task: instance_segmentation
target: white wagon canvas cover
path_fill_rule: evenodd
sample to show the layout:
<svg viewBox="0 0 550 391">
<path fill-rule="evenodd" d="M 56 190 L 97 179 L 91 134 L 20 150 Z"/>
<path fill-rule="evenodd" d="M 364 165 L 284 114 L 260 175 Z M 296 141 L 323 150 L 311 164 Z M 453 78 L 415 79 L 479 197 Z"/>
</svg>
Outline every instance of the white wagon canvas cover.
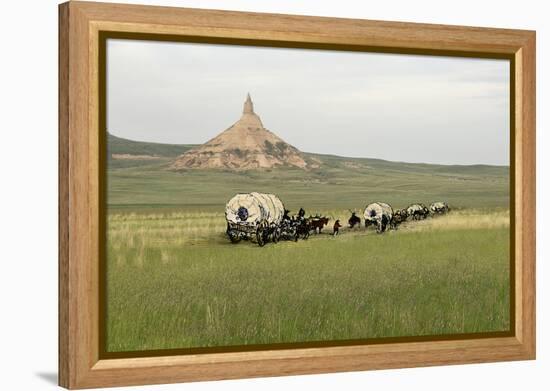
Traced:
<svg viewBox="0 0 550 391">
<path fill-rule="evenodd" d="M 439 213 L 448 211 L 449 207 L 448 207 L 447 203 L 443 202 L 439 201 L 441 202 L 435 202 L 430 205 L 430 210 L 435 213 Z"/>
<path fill-rule="evenodd" d="M 254 224 L 264 221 L 270 224 L 279 224 L 282 220 L 284 213 L 284 208 L 283 204 L 279 198 L 273 194 L 252 192 L 250 193 L 237 194 L 227 203 L 225 212 L 226 220 L 233 223 L 246 224 Z M 247 213 L 242 213 L 242 207 Z M 240 209 L 241 213 L 239 214 Z"/>
<path fill-rule="evenodd" d="M 364 213 L 364 217 L 366 221 L 377 221 L 382 218 L 382 215 L 385 214 L 390 220 L 393 216 L 393 210 L 389 204 L 381 202 L 376 202 L 368 205 L 365 209 Z"/>
</svg>

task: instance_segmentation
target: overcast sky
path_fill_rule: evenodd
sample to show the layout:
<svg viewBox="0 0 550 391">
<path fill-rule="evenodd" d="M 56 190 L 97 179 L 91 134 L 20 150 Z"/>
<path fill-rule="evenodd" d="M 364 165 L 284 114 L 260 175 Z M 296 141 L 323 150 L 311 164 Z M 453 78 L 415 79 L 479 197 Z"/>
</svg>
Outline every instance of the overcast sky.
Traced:
<svg viewBox="0 0 550 391">
<path fill-rule="evenodd" d="M 169 143 L 203 143 L 227 128 L 239 119 L 247 91 L 251 94 L 256 111 L 267 128 L 302 151 L 353 157 L 368 157 L 399 161 L 450 164 L 509 164 L 509 61 L 496 60 L 386 54 L 176 43 L 151 42 L 132 40 L 108 40 L 107 58 L 108 130 L 118 136 L 135 140 Z"/>
</svg>

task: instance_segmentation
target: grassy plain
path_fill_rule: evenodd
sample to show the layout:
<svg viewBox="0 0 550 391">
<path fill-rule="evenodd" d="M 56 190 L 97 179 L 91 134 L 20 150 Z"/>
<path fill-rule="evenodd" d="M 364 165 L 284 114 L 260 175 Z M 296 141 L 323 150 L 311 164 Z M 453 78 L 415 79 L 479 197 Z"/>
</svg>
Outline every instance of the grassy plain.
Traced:
<svg viewBox="0 0 550 391">
<path fill-rule="evenodd" d="M 167 169 L 169 159 L 154 163 L 148 162 L 138 166 L 138 162 L 118 161 L 117 165 L 135 164 L 129 167 L 111 167 L 108 177 L 108 196 L 109 208 L 113 210 L 123 209 L 129 211 L 168 209 L 194 209 L 204 211 L 223 211 L 227 201 L 236 193 L 257 191 L 277 194 L 289 209 L 296 211 L 301 207 L 312 213 L 333 209 L 363 209 L 368 202 L 385 201 L 394 206 L 402 207 L 414 202 L 423 202 L 427 204 L 436 200 L 445 200 L 455 208 L 480 208 L 509 207 L 508 167 L 479 166 L 475 171 L 471 167 L 457 168 L 446 166 L 415 165 L 380 161 L 369 159 L 337 159 L 323 155 L 323 168 L 306 173 L 299 169 L 290 169 L 236 172 L 216 170 L 190 170 L 182 172 L 174 172 Z M 350 168 L 345 165 L 348 161 L 357 165 Z"/>
<path fill-rule="evenodd" d="M 107 351 L 118 351 L 387 337 L 449 334 L 508 330 L 509 326 L 509 180 L 507 167 L 479 166 L 446 166 L 389 162 L 373 159 L 355 159 L 321 155 L 312 155 L 322 161 L 321 168 L 308 172 L 292 169 L 239 172 L 204 170 L 174 172 L 167 169 L 174 150 L 160 145 L 132 145 L 135 153 L 159 156 L 155 161 L 108 161 L 107 194 L 108 206 L 107 271 Z M 262 248 L 248 241 L 232 245 L 225 236 L 224 205 L 235 193 L 252 191 L 276 193 L 293 213 L 303 206 L 308 214 L 322 213 L 345 222 L 349 216 L 348 209 L 362 210 L 368 202 L 384 201 L 400 208 L 414 202 L 447 201 L 454 210 L 448 215 L 405 224 L 398 230 L 379 235 L 363 228 L 353 231 L 344 229 L 339 237 L 322 234 L 305 241 L 269 244 Z M 115 153 L 129 153 L 123 139 Z"/>
<path fill-rule="evenodd" d="M 263 248 L 247 241 L 232 245 L 224 236 L 224 219 L 221 213 L 189 212 L 114 214 L 109 217 L 108 276 L 108 351 L 117 351 L 290 342 L 481 332 L 506 330 L 509 326 L 508 232 L 508 215 L 506 211 L 494 212 L 466 210 L 416 223 L 407 223 L 398 230 L 381 235 L 364 229 L 346 230 L 337 238 L 322 233 L 305 241 L 270 244 Z"/>
</svg>

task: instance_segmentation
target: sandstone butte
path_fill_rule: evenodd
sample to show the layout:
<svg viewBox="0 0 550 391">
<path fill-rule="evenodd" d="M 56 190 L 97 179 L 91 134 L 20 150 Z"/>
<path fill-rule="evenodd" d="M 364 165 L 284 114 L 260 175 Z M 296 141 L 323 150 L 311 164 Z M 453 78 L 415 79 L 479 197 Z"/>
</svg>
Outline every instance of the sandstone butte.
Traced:
<svg viewBox="0 0 550 391">
<path fill-rule="evenodd" d="M 186 152 L 180 156 L 172 163 L 171 168 L 175 170 L 192 169 L 228 169 L 235 170 L 268 169 L 285 166 L 296 167 L 305 170 L 318 167 L 319 161 L 307 157 L 296 148 L 286 142 L 272 132 L 265 128 L 260 118 L 254 111 L 253 101 L 248 93 L 242 115 L 239 120 L 227 129 L 209 141 Z"/>
</svg>

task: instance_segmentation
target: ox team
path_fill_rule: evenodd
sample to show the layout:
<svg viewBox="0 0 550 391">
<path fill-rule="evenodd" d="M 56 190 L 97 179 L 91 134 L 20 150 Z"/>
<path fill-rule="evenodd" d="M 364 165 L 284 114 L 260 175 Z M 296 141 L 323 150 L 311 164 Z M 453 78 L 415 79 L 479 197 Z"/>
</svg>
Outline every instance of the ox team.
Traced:
<svg viewBox="0 0 550 391">
<path fill-rule="evenodd" d="M 319 234 L 328 225 L 330 218 L 326 216 L 306 216 L 305 210 L 301 207 L 296 215 L 289 216 L 290 211 L 284 208 L 282 201 L 275 194 L 270 194 L 253 192 L 238 194 L 229 200 L 226 206 L 225 213 L 227 224 L 226 232 L 231 242 L 236 243 L 244 239 L 256 242 L 259 246 L 263 246 L 268 242 L 276 243 L 280 240 L 292 240 L 307 239 L 311 233 Z M 397 229 L 399 224 L 407 220 L 423 220 L 431 214 L 446 214 L 450 209 L 446 202 L 434 202 L 428 208 L 422 203 L 412 204 L 406 208 L 394 210 L 388 203 L 376 202 L 366 206 L 363 215 L 365 229 L 373 225 L 378 233 L 384 233 L 388 228 Z M 350 210 L 351 216 L 348 220 L 348 228 L 361 227 L 361 219 L 356 212 Z M 341 224 L 338 218 L 333 225 L 333 236 L 338 235 Z"/>
</svg>

